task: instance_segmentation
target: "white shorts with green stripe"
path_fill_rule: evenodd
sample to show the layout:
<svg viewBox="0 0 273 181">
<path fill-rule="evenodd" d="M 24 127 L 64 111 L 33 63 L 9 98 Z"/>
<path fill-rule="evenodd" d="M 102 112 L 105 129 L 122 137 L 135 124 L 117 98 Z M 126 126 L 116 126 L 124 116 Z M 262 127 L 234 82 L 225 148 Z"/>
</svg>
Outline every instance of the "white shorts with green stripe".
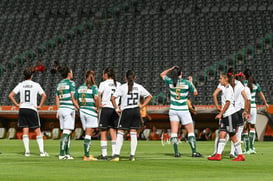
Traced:
<svg viewBox="0 0 273 181">
<path fill-rule="evenodd" d="M 65 129 L 74 130 L 75 124 L 75 110 L 74 110 L 67 108 L 60 108 L 58 111 L 60 125 L 60 129 L 62 130 Z"/>
<path fill-rule="evenodd" d="M 250 118 L 249 123 L 252 124 L 256 124 L 257 113 L 257 109 L 255 108 L 251 108 L 250 114 Z"/>
<path fill-rule="evenodd" d="M 189 111 L 179 111 L 171 110 L 170 109 L 169 114 L 170 121 L 177 121 L 179 122 L 180 120 L 182 125 L 186 125 L 193 122 L 192 119 L 191 115 Z"/>
<path fill-rule="evenodd" d="M 85 130 L 87 128 L 97 128 L 98 126 L 98 118 L 90 114 L 88 114 L 82 111 L 80 111 L 80 117 L 83 129 Z"/>
</svg>

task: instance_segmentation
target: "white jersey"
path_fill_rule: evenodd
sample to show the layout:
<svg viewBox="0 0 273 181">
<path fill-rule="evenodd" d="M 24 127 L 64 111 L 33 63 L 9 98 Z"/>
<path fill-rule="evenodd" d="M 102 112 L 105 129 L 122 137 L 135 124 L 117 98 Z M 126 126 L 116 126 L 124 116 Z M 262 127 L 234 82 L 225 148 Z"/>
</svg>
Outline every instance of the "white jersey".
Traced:
<svg viewBox="0 0 273 181">
<path fill-rule="evenodd" d="M 222 103 L 222 109 L 223 109 L 226 103 L 226 101 L 230 101 L 230 104 L 228 108 L 223 115 L 223 117 L 226 117 L 235 113 L 236 112 L 234 106 L 234 92 L 232 87 L 229 83 L 228 85 L 226 85 L 222 91 L 221 101 Z"/>
<path fill-rule="evenodd" d="M 142 85 L 135 83 L 134 82 L 132 90 L 129 94 L 128 91 L 128 83 L 124 83 L 126 84 L 123 84 L 119 87 L 118 88 L 114 94 L 115 97 L 121 97 L 121 110 L 132 108 L 134 108 L 138 107 L 140 102 L 140 98 L 141 96 L 146 97 L 150 95 L 150 94 Z"/>
<path fill-rule="evenodd" d="M 118 82 L 116 82 L 116 85 L 118 86 L 115 86 L 113 79 L 108 79 L 100 83 L 99 88 L 99 93 L 103 94 L 102 95 L 102 97 L 101 102 L 103 107 L 112 108 L 114 108 L 111 101 L 112 96 L 116 91 L 116 90 L 121 84 Z M 116 103 L 118 106 L 119 100 L 119 98 L 116 98 Z"/>
<path fill-rule="evenodd" d="M 20 93 L 20 108 L 25 108 L 32 109 L 36 111 L 38 110 L 36 109 L 37 103 L 37 94 L 42 95 L 44 92 L 39 83 L 37 83 L 31 80 L 26 80 L 24 81 L 19 83 L 13 90 L 14 93 L 16 94 Z"/>
<path fill-rule="evenodd" d="M 243 84 L 240 81 L 236 80 L 235 81 L 234 95 L 235 103 L 235 110 L 236 112 L 239 111 L 244 108 L 244 106 L 245 102 L 243 97 L 241 93 L 245 88 Z"/>
</svg>

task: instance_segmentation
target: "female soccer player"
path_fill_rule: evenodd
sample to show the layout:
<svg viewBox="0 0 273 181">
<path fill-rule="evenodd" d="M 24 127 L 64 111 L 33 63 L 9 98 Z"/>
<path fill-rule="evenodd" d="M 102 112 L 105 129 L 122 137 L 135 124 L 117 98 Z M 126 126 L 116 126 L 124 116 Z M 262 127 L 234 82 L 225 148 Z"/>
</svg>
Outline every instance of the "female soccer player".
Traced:
<svg viewBox="0 0 273 181">
<path fill-rule="evenodd" d="M 235 82 L 234 93 L 235 98 L 234 99 L 235 106 L 235 110 L 238 115 L 239 120 L 238 124 L 237 128 L 238 127 L 236 134 L 238 139 L 241 140 L 241 135 L 243 130 L 244 120 L 247 116 L 247 112 L 249 112 L 248 100 L 244 85 L 239 81 L 238 80 L 234 80 L 235 76 L 235 72 L 233 68 L 229 68 L 228 71 L 229 76 L 232 76 L 232 78 Z M 214 92 L 213 95 L 213 99 L 217 110 L 220 111 L 221 111 L 220 107 L 217 100 L 217 96 L 225 87 L 220 84 L 219 84 L 217 88 Z M 231 148 L 230 155 L 231 158 L 235 158 L 235 149 L 233 144 L 231 144 Z M 213 156 L 214 155 L 215 155 L 217 151 L 217 147 L 219 139 L 219 135 L 217 135 L 215 141 L 215 148 Z M 227 141 L 229 139 L 226 139 L 226 143 Z"/>
<path fill-rule="evenodd" d="M 34 129 L 36 136 L 36 140 L 38 144 L 40 152 L 40 157 L 44 157 L 49 155 L 44 150 L 44 146 L 43 137 L 41 133 L 40 126 L 40 121 L 39 116 L 37 110 L 41 108 L 45 101 L 46 97 L 46 95 L 44 91 L 39 84 L 33 81 L 32 82 L 33 74 L 31 68 L 26 68 L 23 73 L 24 81 L 19 83 L 13 90 L 9 95 L 10 100 L 14 103 L 16 107 L 19 107 L 19 114 L 18 127 L 23 128 L 23 140 L 25 151 L 25 156 L 28 157 L 30 156 L 29 141 L 29 128 L 34 128 L 35 130 Z M 39 106 L 37 106 L 37 94 L 40 94 L 42 97 Z M 17 103 L 17 102 L 14 97 L 14 96 L 19 93 L 20 95 L 20 103 Z"/>
<path fill-rule="evenodd" d="M 84 156 L 83 160 L 86 161 L 92 161 L 98 160 L 91 155 L 90 156 L 91 138 L 91 137 L 94 131 L 95 130 L 93 129 L 98 127 L 98 112 L 99 106 L 98 89 L 95 83 L 94 71 L 90 70 L 86 72 L 85 79 L 85 83 L 80 86 L 77 90 L 75 94 L 75 98 L 78 100 L 80 107 L 80 117 L 82 124 L 84 131 L 85 129 L 84 148 Z"/>
<path fill-rule="evenodd" d="M 118 114 L 121 113 L 118 124 L 118 128 L 116 148 L 116 154 L 112 157 L 111 161 L 119 161 L 119 157 L 120 153 L 123 143 L 124 130 L 130 130 L 131 144 L 131 148 L 130 161 L 135 161 L 135 154 L 137 146 L 137 130 L 140 129 L 141 124 L 140 109 L 148 104 L 152 100 L 152 95 L 141 85 L 134 82 L 136 78 L 134 71 L 128 70 L 126 74 L 126 79 L 127 83 L 121 85 L 116 91 L 112 97 L 111 101 L 114 107 Z M 121 111 L 116 103 L 116 98 L 121 97 Z M 140 101 L 140 96 L 147 98 L 142 105 L 139 105 Z"/>
<path fill-rule="evenodd" d="M 248 121 L 248 129 L 246 129 L 245 130 L 243 135 L 244 139 L 244 140 L 248 140 L 248 136 L 249 138 L 249 147 L 248 145 L 248 141 L 245 141 L 245 144 L 246 150 L 245 154 L 255 154 L 256 152 L 254 147 L 255 137 L 256 135 L 255 128 L 257 113 L 256 105 L 255 100 L 256 93 L 259 93 L 260 98 L 262 99 L 266 107 L 268 108 L 269 106 L 262 91 L 260 86 L 256 81 L 253 74 L 250 69 L 246 69 L 244 72 L 245 77 L 246 79 L 244 82 L 245 86 L 247 86 L 250 88 L 251 94 L 251 107 L 250 120 Z M 248 134 L 248 130 L 249 128 L 249 137 Z"/>
<path fill-rule="evenodd" d="M 181 69 L 177 66 L 173 66 L 173 67 L 164 71 L 160 75 L 164 82 L 169 85 L 171 97 L 171 102 L 169 114 L 171 126 L 171 141 L 173 144 L 175 155 L 176 158 L 181 156 L 178 149 L 178 143 L 179 143 L 177 135 L 179 126 L 179 120 L 184 126 L 188 133 L 188 141 L 191 147 L 192 151 L 192 157 L 202 157 L 202 155 L 196 151 L 196 138 L 194 132 L 194 128 L 192 118 L 187 104 L 187 100 L 189 92 L 196 96 L 198 93 L 192 82 L 192 78 L 190 76 L 188 81 L 182 78 L 182 73 Z M 173 74 L 172 78 L 168 77 L 167 74 L 173 70 Z"/>
<path fill-rule="evenodd" d="M 73 73 L 71 69 L 66 66 L 62 66 L 59 70 L 61 74 L 64 79 L 59 82 L 57 86 L 56 95 L 56 105 L 58 112 L 57 110 L 56 118 L 59 119 L 60 123 L 60 129 L 64 131 L 63 132 L 60 143 L 60 152 L 59 159 L 74 159 L 70 154 L 70 140 L 71 134 L 74 129 L 75 123 L 75 107 L 79 110 L 80 108 L 75 98 L 74 99 L 75 87 L 75 83 L 76 82 L 72 81 L 73 77 Z"/>
<path fill-rule="evenodd" d="M 112 96 L 116 90 L 121 84 L 120 83 L 116 81 L 116 77 L 114 69 L 110 67 L 107 67 L 103 72 L 103 77 L 104 81 L 100 83 L 99 88 L 99 97 L 101 97 L 101 103 L 102 108 L 100 112 L 99 125 L 101 137 L 101 148 L 102 152 L 101 156 L 98 157 L 99 160 L 106 160 L 108 159 L 107 154 L 107 133 L 108 129 L 109 129 L 112 141 L 112 157 L 115 153 L 116 139 L 116 131 L 118 120 L 118 115 L 115 110 L 112 104 L 111 99 Z M 116 103 L 118 106 L 119 99 L 116 99 Z"/>
<path fill-rule="evenodd" d="M 230 138 L 234 144 L 235 149 L 238 156 L 237 158 L 233 159 L 233 161 L 244 161 L 245 159 L 243 154 L 242 153 L 241 144 L 236 135 L 236 130 L 238 126 L 239 120 L 238 114 L 236 112 L 234 105 L 234 93 L 233 89 L 235 86 L 234 77 L 230 74 L 222 74 L 219 81 L 224 88 L 222 91 L 222 95 L 221 100 L 222 104 L 222 108 L 220 112 L 215 118 L 220 120 L 220 126 L 219 141 L 218 145 L 217 154 L 208 158 L 210 160 L 221 160 L 221 155 L 224 149 L 225 143 L 225 138 L 227 133 L 229 133 Z"/>
</svg>

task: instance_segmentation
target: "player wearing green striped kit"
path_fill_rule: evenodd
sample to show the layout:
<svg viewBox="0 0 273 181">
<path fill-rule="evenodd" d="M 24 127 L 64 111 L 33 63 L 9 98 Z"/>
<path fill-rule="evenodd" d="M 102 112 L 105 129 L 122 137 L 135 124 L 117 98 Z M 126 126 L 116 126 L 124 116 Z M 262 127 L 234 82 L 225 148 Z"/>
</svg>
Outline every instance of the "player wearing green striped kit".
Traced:
<svg viewBox="0 0 273 181">
<path fill-rule="evenodd" d="M 164 81 L 169 87 L 170 89 L 171 103 L 169 113 L 171 128 L 171 141 L 173 144 L 175 155 L 176 158 L 181 156 L 178 149 L 178 145 L 179 141 L 178 142 L 177 134 L 179 126 L 179 121 L 183 125 L 188 132 L 188 141 L 192 150 L 192 157 L 202 157 L 202 155 L 196 151 L 196 138 L 194 132 L 194 128 L 192 118 L 188 108 L 187 101 L 188 96 L 189 92 L 196 96 L 198 93 L 192 82 L 192 78 L 189 76 L 189 81 L 182 78 L 182 70 L 177 66 L 175 66 L 162 72 L 160 75 Z M 167 74 L 172 71 L 173 75 L 172 78 L 168 77 Z"/>
<path fill-rule="evenodd" d="M 74 129 L 75 123 L 75 108 L 80 109 L 79 105 L 74 97 L 75 89 L 75 83 L 76 82 L 72 81 L 73 77 L 73 73 L 71 69 L 65 66 L 64 66 L 59 69 L 59 70 L 61 74 L 64 79 L 59 82 L 57 86 L 56 95 L 56 105 L 58 112 L 57 110 L 56 118 L 59 119 L 60 125 L 60 129 L 64 131 L 63 132 L 60 143 L 60 153 L 59 158 L 60 160 L 67 159 L 73 159 L 73 158 L 70 154 L 70 140 L 71 134 Z"/>
<path fill-rule="evenodd" d="M 99 104 L 98 93 L 98 89 L 95 83 L 94 72 L 95 71 L 90 70 L 88 71 L 87 71 L 85 76 L 86 82 L 80 86 L 77 90 L 75 94 L 75 98 L 77 99 L 80 106 L 80 116 L 83 128 L 85 130 L 84 147 L 84 156 L 83 160 L 86 161 L 93 161 L 98 160 L 91 155 L 90 156 L 91 140 L 91 136 L 94 132 L 94 128 L 98 128 L 98 112 Z"/>
<path fill-rule="evenodd" d="M 255 129 L 257 113 L 256 105 L 255 101 L 256 93 L 258 93 L 260 97 L 263 101 L 267 109 L 269 107 L 260 86 L 256 81 L 250 69 L 246 69 L 244 72 L 245 77 L 246 79 L 244 82 L 245 86 L 248 86 L 251 92 L 251 105 L 250 118 L 247 123 L 247 124 L 243 133 L 243 139 L 245 144 L 246 152 L 245 150 L 244 154 L 255 154 L 256 152 L 254 146 L 255 138 L 256 134 Z M 249 133 L 248 135 L 248 131 L 249 129 Z"/>
</svg>

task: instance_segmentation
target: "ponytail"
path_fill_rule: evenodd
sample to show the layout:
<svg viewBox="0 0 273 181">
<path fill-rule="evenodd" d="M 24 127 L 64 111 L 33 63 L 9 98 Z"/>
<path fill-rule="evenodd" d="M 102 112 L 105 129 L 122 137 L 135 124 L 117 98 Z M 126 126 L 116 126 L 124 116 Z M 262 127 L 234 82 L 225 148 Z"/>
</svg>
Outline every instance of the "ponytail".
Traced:
<svg viewBox="0 0 273 181">
<path fill-rule="evenodd" d="M 179 75 L 180 76 L 182 72 L 180 68 L 179 67 L 175 67 L 173 70 L 172 78 L 173 82 L 173 85 L 175 88 L 178 80 Z"/>
<path fill-rule="evenodd" d="M 250 69 L 246 69 L 244 72 L 244 74 L 246 78 L 247 82 L 248 81 L 247 85 L 250 89 L 251 93 L 253 90 L 253 84 L 256 84 L 256 81 L 253 74 L 252 73 Z"/>
<path fill-rule="evenodd" d="M 112 78 L 114 82 L 114 85 L 117 86 L 116 79 L 116 77 L 114 69 L 112 67 L 108 67 L 104 70 L 104 74 L 107 74 L 109 78 Z"/>
<path fill-rule="evenodd" d="M 131 70 L 128 70 L 126 74 L 126 76 L 128 83 L 128 93 L 130 93 L 132 91 L 134 82 L 135 74 L 135 72 Z"/>
<path fill-rule="evenodd" d="M 235 84 L 235 79 L 232 73 L 228 73 L 227 76 L 229 84 L 231 85 L 234 90 Z"/>
<path fill-rule="evenodd" d="M 88 70 L 90 71 L 87 71 L 85 77 L 86 81 L 86 85 L 89 89 L 91 87 L 89 86 L 95 85 L 95 74 L 93 70 Z"/>
<path fill-rule="evenodd" d="M 227 76 L 229 84 L 231 85 L 234 90 L 235 84 L 235 72 L 234 68 L 229 68 L 228 71 Z"/>
</svg>

